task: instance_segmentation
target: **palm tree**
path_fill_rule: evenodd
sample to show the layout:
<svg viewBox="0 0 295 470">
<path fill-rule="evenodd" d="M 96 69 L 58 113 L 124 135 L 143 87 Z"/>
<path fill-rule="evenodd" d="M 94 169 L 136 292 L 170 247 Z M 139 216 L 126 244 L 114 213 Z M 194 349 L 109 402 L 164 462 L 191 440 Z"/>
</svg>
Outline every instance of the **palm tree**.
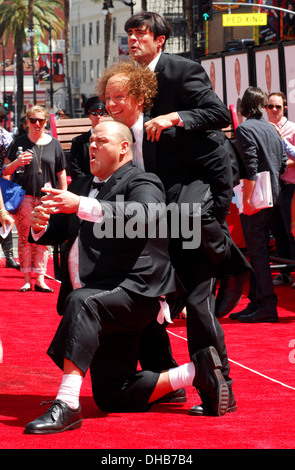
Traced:
<svg viewBox="0 0 295 470">
<path fill-rule="evenodd" d="M 55 8 L 63 9 L 63 5 L 60 0 L 18 0 L 6 1 L 0 0 L 0 36 L 5 46 L 10 36 L 12 39 L 16 50 L 17 62 L 16 66 L 17 86 L 17 123 L 23 112 L 24 99 L 23 80 L 23 44 L 26 40 L 25 29 L 30 23 L 34 23 L 34 28 L 40 32 L 41 36 L 45 36 L 45 27 L 52 26 L 53 32 L 57 35 L 63 26 L 63 22 L 56 12 Z M 29 14 L 29 1 L 30 1 L 30 17 Z"/>
<path fill-rule="evenodd" d="M 112 18 L 112 14 L 108 11 L 105 17 L 104 30 L 104 44 L 105 48 L 104 59 L 104 64 L 105 68 L 107 67 L 110 53 L 110 46 L 111 30 Z M 95 3 L 102 3 L 103 0 L 91 0 Z M 109 1 L 108 0 L 105 2 L 107 9 L 109 6 Z"/>
<path fill-rule="evenodd" d="M 31 55 L 32 72 L 33 80 L 33 96 L 34 106 L 36 103 L 36 90 L 35 69 L 35 40 L 34 35 L 33 33 L 30 39 L 31 43 L 31 51 L 30 49 Z M 28 7 L 29 24 L 29 28 L 32 27 L 33 29 L 33 6 L 34 0 L 29 0 Z"/>
</svg>

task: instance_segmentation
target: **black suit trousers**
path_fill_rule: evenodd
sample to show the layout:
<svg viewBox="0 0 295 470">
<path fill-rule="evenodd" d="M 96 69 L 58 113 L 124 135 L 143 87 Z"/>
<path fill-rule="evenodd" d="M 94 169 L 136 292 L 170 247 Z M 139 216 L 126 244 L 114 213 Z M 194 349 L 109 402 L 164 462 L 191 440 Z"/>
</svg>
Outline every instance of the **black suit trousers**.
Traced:
<svg viewBox="0 0 295 470">
<path fill-rule="evenodd" d="M 72 362 L 85 374 L 90 366 L 94 400 L 101 410 L 110 412 L 119 411 L 147 411 L 150 407 L 148 401 L 158 381 L 159 373 L 146 371 L 137 372 L 138 350 L 139 339 L 142 332 L 147 326 L 156 317 L 160 307 L 157 299 L 144 297 L 118 287 L 109 291 L 87 288 L 78 289 L 69 294 L 65 302 L 64 313 L 58 329 L 48 350 L 48 354 L 59 367 L 63 370 L 64 357 Z"/>
<path fill-rule="evenodd" d="M 274 290 L 270 266 L 269 249 L 270 230 L 274 221 L 281 217 L 280 209 L 279 205 L 274 207 L 263 209 L 253 215 L 249 216 L 241 214 L 240 218 L 245 241 L 250 260 L 254 273 L 250 278 L 249 295 L 253 308 L 258 309 L 262 312 L 276 314 L 277 310 L 277 296 Z"/>
</svg>

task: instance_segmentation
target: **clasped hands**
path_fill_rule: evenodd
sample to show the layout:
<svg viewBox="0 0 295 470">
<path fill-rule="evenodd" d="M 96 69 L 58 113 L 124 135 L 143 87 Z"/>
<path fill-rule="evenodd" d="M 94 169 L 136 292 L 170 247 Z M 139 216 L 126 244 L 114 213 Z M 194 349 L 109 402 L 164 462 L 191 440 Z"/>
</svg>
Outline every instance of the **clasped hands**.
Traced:
<svg viewBox="0 0 295 470">
<path fill-rule="evenodd" d="M 41 199 L 41 204 L 35 207 L 31 214 L 30 221 L 32 229 L 36 232 L 39 232 L 45 229 L 48 224 L 50 218 L 50 214 L 64 213 L 69 214 L 78 212 L 79 205 L 80 201 L 80 197 L 72 192 L 65 190 L 54 189 L 50 189 L 43 187 L 41 190 L 46 193 Z"/>
</svg>

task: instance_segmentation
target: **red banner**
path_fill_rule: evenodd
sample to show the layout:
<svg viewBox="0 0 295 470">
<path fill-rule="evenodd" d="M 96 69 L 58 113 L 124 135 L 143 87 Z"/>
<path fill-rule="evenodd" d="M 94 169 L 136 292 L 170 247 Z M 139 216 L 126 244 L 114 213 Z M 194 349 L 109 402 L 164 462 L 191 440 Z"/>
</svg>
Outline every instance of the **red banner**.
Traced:
<svg viewBox="0 0 295 470">
<path fill-rule="evenodd" d="M 43 54 L 39 54 L 39 80 L 41 83 L 44 82 L 49 82 L 50 80 L 50 54 L 48 53 L 41 53 Z"/>
<path fill-rule="evenodd" d="M 52 53 L 53 63 L 53 82 L 64 82 L 64 57 L 62 53 Z M 50 82 L 50 53 L 43 53 L 39 55 L 39 82 Z"/>
<path fill-rule="evenodd" d="M 64 82 L 64 58 L 63 53 L 53 53 L 53 81 L 56 82 Z"/>
</svg>

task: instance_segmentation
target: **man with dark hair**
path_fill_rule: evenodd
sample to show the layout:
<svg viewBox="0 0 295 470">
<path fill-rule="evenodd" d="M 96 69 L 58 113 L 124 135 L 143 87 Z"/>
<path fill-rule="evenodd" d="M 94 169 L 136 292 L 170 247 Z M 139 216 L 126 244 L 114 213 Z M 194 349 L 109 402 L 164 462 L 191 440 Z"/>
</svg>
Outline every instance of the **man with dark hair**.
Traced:
<svg viewBox="0 0 295 470">
<path fill-rule="evenodd" d="M 285 170 L 287 158 L 282 140 L 273 126 L 263 118 L 263 112 L 267 104 L 267 95 L 260 88 L 250 87 L 245 92 L 242 99 L 241 108 L 242 115 L 246 117 L 246 121 L 239 125 L 236 130 L 237 146 L 243 161 L 246 173 L 243 190 L 243 212 L 240 217 L 247 250 L 254 273 L 250 277 L 249 298 L 250 302 L 243 311 L 231 314 L 230 318 L 249 323 L 268 322 L 278 322 L 277 303 L 277 297 L 274 291 L 269 261 L 269 237 L 270 229 L 274 230 L 275 222 L 280 218 L 282 224 L 281 211 L 281 199 L 280 176 Z M 270 175 L 273 200 L 273 207 L 258 209 L 252 204 L 252 196 L 258 172 L 268 171 Z"/>
<path fill-rule="evenodd" d="M 224 133 L 218 130 L 229 125 L 230 117 L 229 111 L 213 91 L 210 81 L 203 67 L 198 63 L 176 55 L 163 53 L 164 46 L 171 33 L 171 27 L 168 21 L 159 14 L 150 12 L 142 12 L 126 20 L 125 29 L 128 35 L 129 56 L 138 63 L 149 67 L 156 75 L 158 83 L 158 92 L 151 110 L 151 119 L 144 124 L 148 140 L 161 143 L 162 134 L 164 130 L 175 134 L 173 146 L 160 145 L 157 150 L 157 173 L 165 186 L 167 198 L 178 203 L 193 203 L 200 188 L 196 181 L 200 174 L 192 164 L 194 158 L 190 157 L 191 165 L 186 160 L 188 146 L 195 149 L 196 159 L 205 161 L 210 159 L 211 164 L 217 169 L 222 155 L 227 164 L 223 174 L 223 186 L 232 186 L 232 176 L 228 150 Z M 232 191 L 228 191 L 226 199 L 220 197 L 221 192 L 212 184 L 214 215 L 223 229 L 222 240 L 217 242 L 215 233 L 203 241 L 206 250 L 181 250 L 181 240 L 172 240 L 170 247 L 171 260 L 188 292 L 186 304 L 188 343 L 190 353 L 206 344 L 214 344 L 222 360 L 222 371 L 230 390 L 230 403 L 228 411 L 236 411 L 236 404 L 229 375 L 229 366 L 222 327 L 214 315 L 225 316 L 235 307 L 242 295 L 242 289 L 249 272 L 249 265 L 230 237 L 225 221 L 232 198 Z M 206 396 L 202 394 L 202 405 L 193 407 L 192 413 L 199 415 L 213 415 L 212 410 Z M 215 280 L 222 275 L 222 279 L 215 304 Z M 206 255 L 210 252 L 212 256 L 208 259 Z M 199 256 L 204 258 L 201 263 Z"/>
</svg>

